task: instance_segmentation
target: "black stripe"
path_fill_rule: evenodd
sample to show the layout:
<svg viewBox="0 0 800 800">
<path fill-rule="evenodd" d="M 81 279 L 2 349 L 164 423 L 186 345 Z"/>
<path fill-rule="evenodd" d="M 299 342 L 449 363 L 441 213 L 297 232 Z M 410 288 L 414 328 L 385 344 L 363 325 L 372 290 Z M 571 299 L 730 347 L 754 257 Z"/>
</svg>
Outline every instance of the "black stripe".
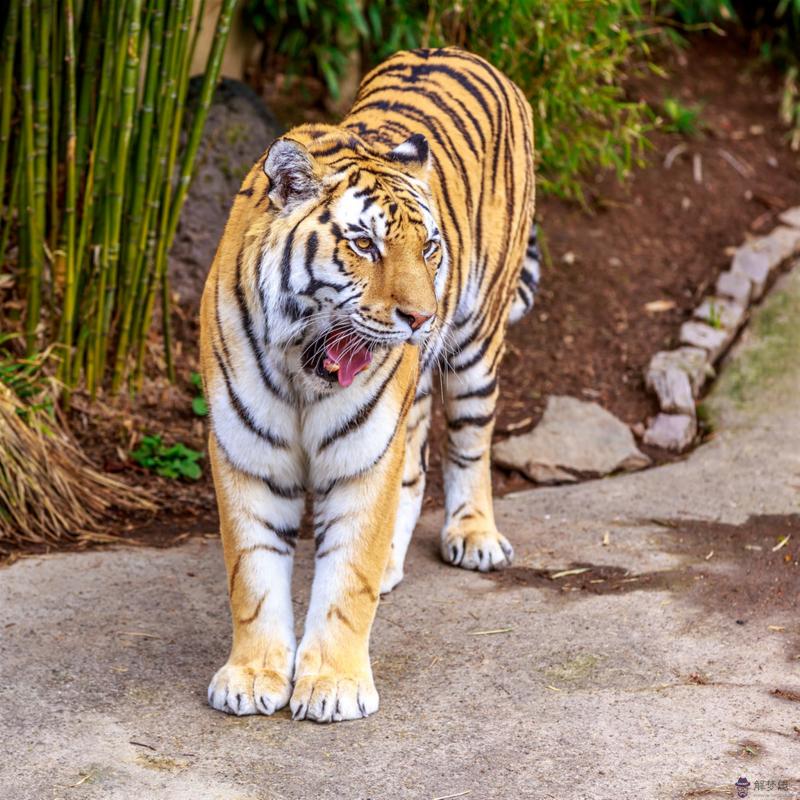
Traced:
<svg viewBox="0 0 800 800">
<path fill-rule="evenodd" d="M 270 430 L 263 428 L 254 420 L 250 411 L 246 406 L 233 386 L 230 374 L 224 361 L 217 350 L 216 346 L 212 345 L 213 353 L 221 371 L 231 406 L 242 424 L 248 429 L 273 447 L 281 449 L 287 449 L 289 444 L 286 440 L 273 434 Z"/>
<path fill-rule="evenodd" d="M 411 405 L 412 392 L 414 388 L 413 382 L 407 389 L 396 424 L 381 453 L 369 464 L 354 473 L 334 479 L 326 486 L 321 488 L 315 486 L 314 493 L 319 497 L 326 497 L 336 486 L 345 484 L 362 477 L 376 467 L 383 458 L 389 449 L 397 434 L 398 429 L 405 418 Z"/>
<path fill-rule="evenodd" d="M 495 390 L 497 386 L 497 378 L 495 377 L 491 382 L 483 386 L 473 390 L 471 390 L 455 396 L 454 400 L 458 400 L 474 398 L 482 398 L 490 396 Z"/>
<path fill-rule="evenodd" d="M 290 547 L 295 547 L 296 541 L 299 534 L 299 528 L 282 528 L 275 526 L 266 519 L 256 516 L 255 518 L 258 523 L 274 534 Z"/>
<path fill-rule="evenodd" d="M 305 487 L 298 485 L 287 487 L 281 486 L 268 477 L 252 472 L 237 465 L 230 456 L 225 447 L 215 432 L 215 441 L 218 448 L 230 467 L 232 469 L 250 478 L 261 482 L 276 496 L 286 499 L 295 499 L 302 496 L 305 492 Z"/>
<path fill-rule="evenodd" d="M 486 415 L 464 416 L 447 421 L 447 425 L 450 430 L 460 430 L 466 427 L 485 427 L 494 421 L 494 413 Z"/>
<path fill-rule="evenodd" d="M 369 401 L 342 425 L 323 439 L 318 448 L 318 453 L 320 453 L 336 441 L 344 436 L 354 432 L 362 425 L 364 424 L 378 403 L 388 385 L 394 376 L 399 366 L 402 359 L 402 355 L 400 355 L 379 388 Z"/>
<path fill-rule="evenodd" d="M 285 393 L 273 380 L 266 366 L 262 349 L 257 343 L 253 327 L 252 317 L 249 310 L 243 288 L 241 284 L 242 262 L 244 247 L 237 254 L 235 294 L 239 308 L 240 320 L 253 356 L 256 361 L 263 383 L 270 393 L 284 401 L 288 400 Z"/>
</svg>

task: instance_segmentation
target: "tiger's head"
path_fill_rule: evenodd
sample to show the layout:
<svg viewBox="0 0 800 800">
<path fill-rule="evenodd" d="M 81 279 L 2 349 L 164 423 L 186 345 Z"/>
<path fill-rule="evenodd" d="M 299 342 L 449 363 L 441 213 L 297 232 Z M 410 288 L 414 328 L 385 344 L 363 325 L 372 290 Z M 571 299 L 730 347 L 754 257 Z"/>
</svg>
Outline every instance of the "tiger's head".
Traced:
<svg viewBox="0 0 800 800">
<path fill-rule="evenodd" d="M 358 373 L 368 367 L 375 351 L 405 344 L 423 345 L 436 327 L 438 296 L 444 284 L 440 271 L 446 253 L 427 180 L 430 155 L 425 137 L 416 134 L 392 150 L 378 153 L 359 138 L 339 128 L 307 140 L 307 145 L 289 135 L 274 142 L 264 160 L 264 171 L 269 181 L 270 231 L 281 282 L 280 303 L 303 344 L 303 367 L 323 380 L 348 387 Z"/>
</svg>

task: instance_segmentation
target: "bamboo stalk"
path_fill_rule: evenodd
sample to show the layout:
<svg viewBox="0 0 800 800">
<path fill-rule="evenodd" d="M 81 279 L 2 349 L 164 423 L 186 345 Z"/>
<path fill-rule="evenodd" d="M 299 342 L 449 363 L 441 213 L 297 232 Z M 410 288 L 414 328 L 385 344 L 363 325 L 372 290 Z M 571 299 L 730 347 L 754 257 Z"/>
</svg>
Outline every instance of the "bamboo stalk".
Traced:
<svg viewBox="0 0 800 800">
<path fill-rule="evenodd" d="M 115 296 L 120 248 L 120 232 L 123 209 L 123 196 L 127 174 L 128 154 L 133 131 L 139 68 L 139 47 L 141 31 L 141 18 L 142 0 L 128 0 L 129 25 L 126 48 L 127 54 L 125 61 L 121 94 L 121 112 L 115 160 L 116 167 L 107 206 L 108 211 L 107 246 L 104 253 L 105 261 L 102 269 L 107 281 L 105 297 L 101 296 L 101 311 L 98 315 L 97 362 L 97 375 L 102 376 L 104 370 L 112 309 Z"/>
<path fill-rule="evenodd" d="M 76 82 L 74 0 L 65 0 L 65 66 L 67 77 L 66 108 L 66 185 L 64 215 L 66 232 L 65 251 L 65 283 L 62 331 L 63 356 L 61 375 L 62 382 L 68 383 L 72 370 L 72 337 L 76 300 L 76 218 L 77 172 L 76 147 L 77 143 L 76 116 Z"/>
<path fill-rule="evenodd" d="M 84 204 L 78 246 L 78 273 L 82 279 L 78 291 L 83 300 L 82 307 L 82 328 L 79 338 L 78 357 L 83 361 L 85 353 L 94 353 L 93 336 L 95 328 L 93 324 L 101 310 L 101 300 L 104 295 L 106 279 L 101 270 L 101 257 L 105 240 L 106 204 L 104 204 L 108 158 L 113 122 L 113 88 L 117 71 L 118 51 L 116 44 L 116 33 L 119 10 L 118 2 L 106 10 L 104 44 L 101 67 L 101 76 L 87 179 L 83 194 Z M 85 362 L 87 388 L 94 394 L 97 386 L 96 362 L 90 355 Z"/>
<path fill-rule="evenodd" d="M 136 285 L 138 274 L 137 266 L 141 261 L 146 245 L 146 229 L 149 221 L 148 196 L 148 185 L 157 185 L 155 177 L 148 169 L 155 118 L 155 105 L 161 68 L 164 32 L 164 21 L 165 0 L 155 0 L 152 10 L 149 50 L 142 107 L 140 113 L 136 153 L 134 165 L 134 189 L 129 211 L 129 224 L 121 267 L 122 275 L 122 285 L 120 295 L 120 330 L 112 379 L 112 394 L 119 390 L 123 375 L 129 339 L 134 297 L 131 297 L 131 288 Z"/>
<path fill-rule="evenodd" d="M 181 163 L 181 171 L 176 193 L 173 198 L 170 191 L 167 197 L 168 207 L 162 208 L 162 218 L 166 223 L 159 238 L 159 244 L 156 260 L 156 286 L 161 286 L 167 263 L 167 254 L 172 242 L 194 169 L 196 155 L 218 78 L 236 0 L 223 0 L 220 10 L 211 52 L 206 66 L 199 101 Z M 136 376 L 140 382 L 143 363 L 145 336 L 141 337 Z M 152 316 L 154 293 L 151 291 L 144 319 L 145 331 L 149 326 L 149 322 Z"/>
<path fill-rule="evenodd" d="M 22 194 L 24 198 L 25 214 L 24 244 L 22 251 L 29 260 L 29 268 L 27 272 L 27 302 L 25 326 L 27 352 L 34 353 L 41 305 L 41 287 L 43 264 L 43 244 L 39 234 L 42 228 L 38 223 L 35 207 L 35 156 L 34 133 L 33 65 L 32 0 L 22 0 L 21 51 L 21 79 L 20 90 L 22 106 L 22 144 L 19 155 L 25 162 L 25 171 Z"/>
<path fill-rule="evenodd" d="M 12 0 L 9 7 L 4 32 L 2 54 L 2 76 L 0 85 L 2 93 L 0 100 L 0 210 L 4 210 L 4 199 L 10 139 L 11 122 L 13 109 L 13 79 L 15 55 L 19 26 L 20 0 Z M 4 248 L 0 252 L 1 260 Z"/>
<path fill-rule="evenodd" d="M 37 36 L 37 52 L 35 76 L 34 105 L 35 111 L 34 123 L 35 151 L 35 201 L 40 234 L 44 237 L 46 230 L 46 214 L 48 150 L 49 143 L 48 130 L 50 112 L 49 99 L 50 36 L 52 23 L 52 0 L 39 0 L 37 7 L 37 22 L 35 29 Z"/>
<path fill-rule="evenodd" d="M 62 100 L 61 94 L 63 82 L 62 75 L 63 47 L 62 19 L 60 14 L 56 13 L 53 19 L 50 62 L 52 66 L 48 78 L 51 98 L 50 103 L 50 118 L 49 123 L 50 141 L 49 148 L 50 164 L 47 170 L 50 186 L 49 233 L 49 245 L 54 258 L 53 273 L 55 288 L 63 288 L 65 268 L 63 254 L 58 252 L 60 229 L 60 177 L 59 173 L 60 159 L 59 149 L 61 128 L 60 119 Z"/>
<path fill-rule="evenodd" d="M 188 14 L 182 27 L 181 46 L 179 57 L 179 81 L 176 94 L 174 118 L 172 122 L 172 131 L 168 161 L 169 176 L 173 174 L 177 156 L 179 142 L 183 127 L 183 121 L 189 78 L 189 72 L 193 54 L 202 24 L 202 16 L 204 12 L 204 0 L 201 0 L 199 14 L 194 36 L 189 44 L 190 15 Z M 163 350 L 168 380 L 174 383 L 176 378 L 173 358 L 171 305 L 168 262 L 161 271 L 161 282 L 159 287 L 161 298 Z M 172 242 L 169 238 L 164 258 L 168 260 L 168 252 Z"/>
<path fill-rule="evenodd" d="M 76 171 L 79 179 L 83 175 L 88 159 L 88 148 L 92 115 L 92 102 L 97 91 L 96 82 L 103 28 L 100 22 L 100 0 L 94 0 L 83 12 L 81 40 L 84 44 L 84 52 L 81 57 L 82 66 L 79 105 L 76 113 L 77 123 L 76 152 Z"/>
<path fill-rule="evenodd" d="M 6 208 L 2 234 L 0 237 L 0 264 L 4 264 L 5 254 L 6 250 L 14 222 L 14 212 L 18 207 L 18 201 L 24 168 L 24 159 L 20 154 L 22 150 L 21 140 L 17 147 L 17 158 L 14 160 L 15 164 L 9 201 Z"/>
<path fill-rule="evenodd" d="M 153 194 L 150 208 L 153 213 L 152 229 L 147 241 L 146 258 L 142 263 L 131 324 L 131 346 L 137 353 L 137 366 L 142 363 L 147 333 L 149 326 L 148 308 L 152 309 L 151 296 L 155 282 L 154 267 L 154 258 L 161 235 L 164 201 L 171 189 L 174 162 L 169 158 L 170 152 L 171 134 L 174 127 L 177 92 L 176 74 L 182 61 L 183 36 L 186 17 L 192 11 L 185 0 L 179 0 L 173 7 L 165 32 L 165 53 L 163 58 L 161 107 L 158 143 L 152 168 L 159 176 L 160 180 L 157 191 Z M 120 356 L 127 358 L 127 351 Z"/>
</svg>

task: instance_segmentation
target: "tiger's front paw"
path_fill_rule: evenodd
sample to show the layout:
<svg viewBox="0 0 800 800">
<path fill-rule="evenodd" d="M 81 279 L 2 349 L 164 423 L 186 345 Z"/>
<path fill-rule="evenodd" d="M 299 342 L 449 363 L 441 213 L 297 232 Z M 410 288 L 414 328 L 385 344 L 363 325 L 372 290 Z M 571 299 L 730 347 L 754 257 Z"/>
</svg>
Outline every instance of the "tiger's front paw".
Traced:
<svg viewBox="0 0 800 800">
<path fill-rule="evenodd" d="M 371 673 L 351 674 L 321 673 L 301 676 L 296 682 L 290 703 L 293 720 L 309 719 L 322 723 L 364 718 L 378 710 L 379 698 Z"/>
<path fill-rule="evenodd" d="M 443 531 L 441 543 L 441 553 L 444 560 L 456 566 L 483 572 L 504 568 L 511 565 L 514 554 L 513 547 L 506 538 L 495 529 L 473 528 L 466 528 L 462 526 L 452 526 Z"/>
<path fill-rule="evenodd" d="M 213 677 L 208 689 L 208 702 L 215 709 L 239 716 L 257 714 L 270 715 L 287 704 L 291 695 L 292 685 L 290 677 L 272 670 L 226 664 Z"/>
<path fill-rule="evenodd" d="M 311 645 L 304 649 L 302 645 L 298 653 L 294 690 L 290 702 L 292 717 L 297 720 L 308 719 L 320 722 L 335 722 L 363 718 L 378 710 L 379 697 L 375 687 L 368 655 L 365 650 L 364 655 L 356 657 L 345 649 L 333 660 L 325 656 L 336 647 L 328 643 L 324 646 Z"/>
</svg>

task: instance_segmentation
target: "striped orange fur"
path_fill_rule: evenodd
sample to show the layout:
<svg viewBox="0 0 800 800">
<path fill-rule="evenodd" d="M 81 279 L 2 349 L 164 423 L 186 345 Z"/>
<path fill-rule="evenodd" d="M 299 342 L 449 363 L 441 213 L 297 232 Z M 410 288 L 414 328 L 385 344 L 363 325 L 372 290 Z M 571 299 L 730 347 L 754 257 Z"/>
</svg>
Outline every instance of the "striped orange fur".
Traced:
<svg viewBox="0 0 800 800">
<path fill-rule="evenodd" d="M 470 569 L 489 570 L 509 564 L 514 551 L 494 523 L 490 474 L 490 445 L 506 326 L 531 307 L 539 278 L 532 227 L 534 204 L 533 137 L 530 107 L 518 88 L 487 62 L 467 52 L 451 48 L 398 53 L 365 77 L 351 112 L 338 125 L 304 124 L 277 140 L 251 170 L 237 196 L 206 285 L 201 312 L 201 363 L 212 420 L 210 451 L 218 500 L 233 622 L 233 642 L 229 660 L 212 679 L 208 698 L 213 707 L 237 714 L 271 713 L 290 702 L 294 717 L 328 721 L 364 717 L 379 707 L 369 659 L 369 636 L 379 597 L 401 581 L 406 550 L 420 511 L 424 488 L 433 373 L 441 370 L 449 438 L 445 466 L 446 508 L 440 548 L 445 561 Z M 315 575 L 303 639 L 296 646 L 290 589 L 293 554 L 307 492 L 313 499 L 316 548 Z"/>
</svg>

